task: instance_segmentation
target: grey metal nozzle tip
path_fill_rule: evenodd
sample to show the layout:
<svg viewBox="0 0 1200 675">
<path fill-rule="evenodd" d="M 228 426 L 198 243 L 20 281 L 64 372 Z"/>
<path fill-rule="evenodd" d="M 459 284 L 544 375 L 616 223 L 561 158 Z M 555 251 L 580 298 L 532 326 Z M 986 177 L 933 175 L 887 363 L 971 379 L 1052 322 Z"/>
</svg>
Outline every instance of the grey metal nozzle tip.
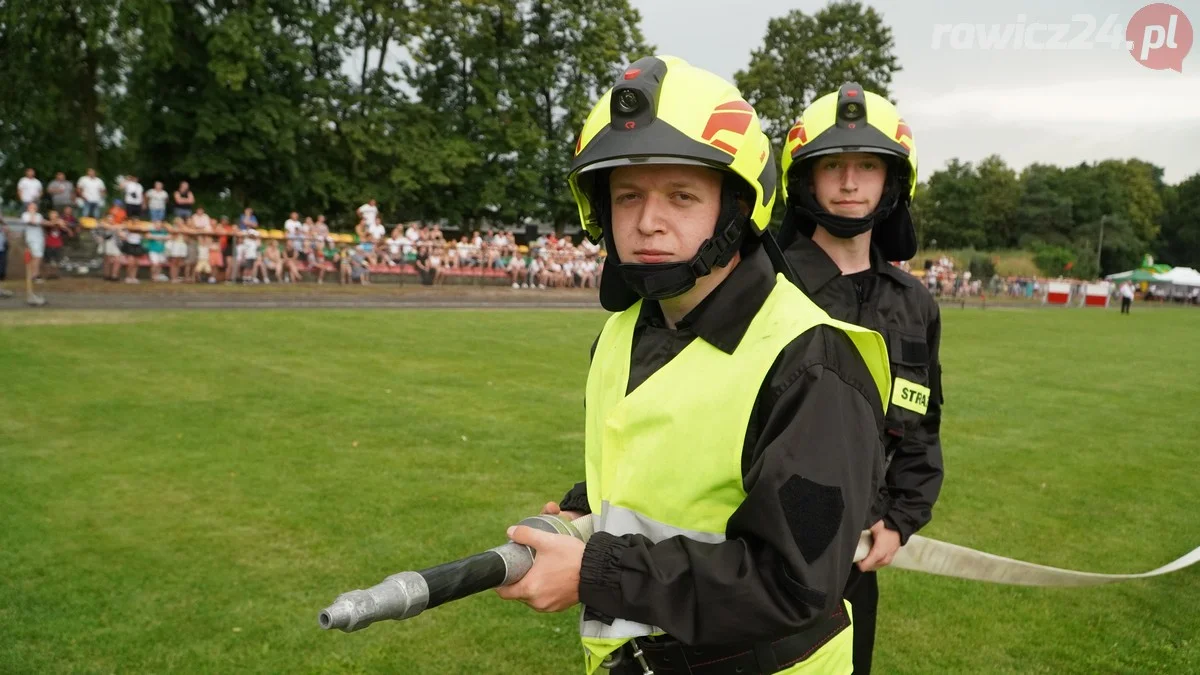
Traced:
<svg viewBox="0 0 1200 675">
<path fill-rule="evenodd" d="M 332 604 L 320 613 L 318 621 L 323 630 L 335 628 L 347 632 L 359 630 L 381 620 L 403 620 L 420 614 L 428 605 L 429 591 L 427 583 L 419 572 L 407 571 L 387 577 L 383 582 L 365 590 L 354 590 L 339 595 Z"/>
<path fill-rule="evenodd" d="M 339 600 L 319 613 L 318 622 L 322 629 L 329 630 L 335 628 L 345 630 L 350 624 L 353 616 L 352 607 L 350 603 L 344 600 Z"/>
</svg>

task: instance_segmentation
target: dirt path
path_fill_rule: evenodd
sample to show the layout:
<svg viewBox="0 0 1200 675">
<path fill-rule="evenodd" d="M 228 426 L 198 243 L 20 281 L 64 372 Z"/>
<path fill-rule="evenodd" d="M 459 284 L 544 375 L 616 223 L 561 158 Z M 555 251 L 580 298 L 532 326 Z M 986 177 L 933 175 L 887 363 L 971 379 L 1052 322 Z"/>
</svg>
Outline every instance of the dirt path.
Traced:
<svg viewBox="0 0 1200 675">
<path fill-rule="evenodd" d="M 434 288 L 394 283 L 360 286 L 318 285 L 314 284 L 257 286 L 197 285 L 169 285 L 144 282 L 135 286 L 92 279 L 57 279 L 38 285 L 37 292 L 47 299 L 49 308 L 98 310 L 161 309 L 252 309 L 307 308 L 518 308 L 600 309 L 595 289 L 514 289 L 507 287 L 450 286 Z M 3 286 L 14 292 L 13 298 L 0 299 L 0 311 L 37 311 L 25 304 L 23 288 L 10 280 Z"/>
<path fill-rule="evenodd" d="M 174 285 L 143 281 L 137 285 L 108 282 L 93 278 L 59 278 L 37 285 L 37 292 L 48 300 L 47 308 L 93 310 L 191 309 L 394 308 L 600 309 L 596 289 L 513 289 L 507 286 L 454 285 L 435 287 L 420 286 L 409 280 L 402 284 L 392 277 L 369 286 L 307 283 L 295 285 Z M 956 299 L 942 298 L 943 309 L 993 309 L 1042 308 L 1041 302 L 1006 297 L 989 299 L 984 307 L 979 298 Z M 10 279 L 2 286 L 14 292 L 14 297 L 0 300 L 0 311 L 38 311 L 25 305 L 23 284 Z"/>
</svg>

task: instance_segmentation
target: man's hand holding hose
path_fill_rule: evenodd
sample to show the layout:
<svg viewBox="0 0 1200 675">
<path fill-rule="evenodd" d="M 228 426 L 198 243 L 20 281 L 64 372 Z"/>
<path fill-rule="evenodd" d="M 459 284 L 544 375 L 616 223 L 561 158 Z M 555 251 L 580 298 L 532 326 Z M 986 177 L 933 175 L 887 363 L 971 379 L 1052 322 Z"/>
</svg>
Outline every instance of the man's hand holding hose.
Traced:
<svg viewBox="0 0 1200 675">
<path fill-rule="evenodd" d="M 496 593 L 503 599 L 520 601 L 539 612 L 555 612 L 562 611 L 578 603 L 578 590 L 580 570 L 585 542 L 570 536 L 539 531 L 525 526 L 516 526 L 508 528 L 508 536 L 513 542 L 528 546 L 536 552 L 533 565 L 521 580 L 513 584 L 496 588 Z M 548 502 L 541 511 L 541 515 L 553 515 L 571 522 L 585 514 L 573 511 L 562 511 L 557 502 Z"/>
<path fill-rule="evenodd" d="M 901 546 L 899 533 L 886 527 L 884 521 L 880 520 L 871 527 L 872 543 L 867 557 L 856 563 L 860 571 L 865 573 L 875 571 L 891 564 Z"/>
</svg>

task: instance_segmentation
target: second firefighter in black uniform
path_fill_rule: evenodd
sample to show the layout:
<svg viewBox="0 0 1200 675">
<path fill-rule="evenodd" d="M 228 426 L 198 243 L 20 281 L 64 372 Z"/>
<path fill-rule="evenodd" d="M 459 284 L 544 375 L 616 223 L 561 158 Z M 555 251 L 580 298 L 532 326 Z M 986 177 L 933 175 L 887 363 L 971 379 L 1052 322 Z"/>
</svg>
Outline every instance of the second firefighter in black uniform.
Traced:
<svg viewBox="0 0 1200 675">
<path fill-rule="evenodd" d="M 814 102 L 790 131 L 783 159 L 783 188 L 787 207 L 782 236 L 787 258 L 803 291 L 832 317 L 878 331 L 886 339 L 894 382 L 885 422 L 886 487 L 866 523 L 875 537 L 870 555 L 853 569 L 844 594 L 855 610 L 854 661 L 856 675 L 870 673 L 879 593 L 875 570 L 886 565 L 910 536 L 930 521 L 944 475 L 939 433 L 943 400 L 939 357 L 941 326 L 939 306 L 921 282 L 888 262 L 908 260 L 916 253 L 917 242 L 908 207 L 915 192 L 917 159 L 911 131 L 892 103 L 852 82 Z"/>
</svg>

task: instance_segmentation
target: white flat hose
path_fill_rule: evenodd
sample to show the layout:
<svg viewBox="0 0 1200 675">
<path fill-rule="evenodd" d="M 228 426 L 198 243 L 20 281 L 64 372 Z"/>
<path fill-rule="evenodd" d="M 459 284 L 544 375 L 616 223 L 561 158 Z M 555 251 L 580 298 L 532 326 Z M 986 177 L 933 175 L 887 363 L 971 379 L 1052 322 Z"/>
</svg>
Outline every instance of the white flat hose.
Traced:
<svg viewBox="0 0 1200 675">
<path fill-rule="evenodd" d="M 1008 558 L 912 534 L 907 544 L 899 549 L 889 567 L 893 568 L 964 579 L 1010 585 L 1049 587 L 1083 587 L 1153 577 L 1178 571 L 1200 562 L 1200 547 L 1168 564 L 1148 572 L 1132 574 L 1102 574 L 1062 569 Z M 869 530 L 863 530 L 853 559 L 855 563 L 866 558 L 874 541 Z M 573 524 L 583 532 L 585 541 L 592 532 L 591 515 L 574 520 Z"/>
<path fill-rule="evenodd" d="M 1200 562 L 1200 547 L 1166 565 L 1147 572 L 1131 574 L 1104 574 L 1062 569 L 1008 558 L 912 534 L 906 545 L 899 549 L 889 567 L 965 579 L 1011 585 L 1050 587 L 1083 587 L 1152 577 L 1175 572 Z"/>
</svg>

